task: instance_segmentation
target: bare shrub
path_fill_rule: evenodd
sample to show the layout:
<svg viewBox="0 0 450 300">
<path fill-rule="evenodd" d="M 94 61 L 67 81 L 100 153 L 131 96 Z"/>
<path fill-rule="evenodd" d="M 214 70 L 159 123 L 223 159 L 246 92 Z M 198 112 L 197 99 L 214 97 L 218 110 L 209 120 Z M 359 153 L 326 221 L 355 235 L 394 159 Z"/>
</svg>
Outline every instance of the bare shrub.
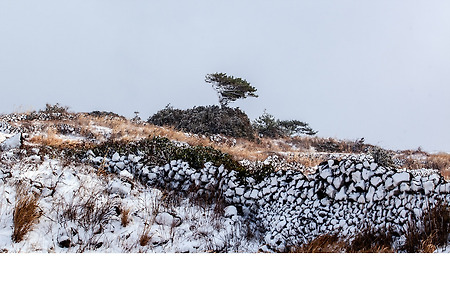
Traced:
<svg viewBox="0 0 450 300">
<path fill-rule="evenodd" d="M 83 200 L 75 206 L 76 211 L 77 219 L 72 221 L 77 221 L 83 228 L 87 230 L 96 228 L 100 230 L 104 225 L 110 221 L 111 217 L 115 216 L 115 207 L 117 206 L 115 202 L 108 199 L 105 201 L 100 201 L 94 198 L 88 198 Z"/>
<path fill-rule="evenodd" d="M 94 233 L 94 234 L 101 233 L 106 225 L 110 222 L 112 218 L 116 217 L 120 214 L 117 211 L 119 204 L 117 200 L 109 198 L 108 196 L 99 191 L 93 191 L 82 184 L 78 190 L 74 194 L 74 199 L 70 202 L 61 202 L 61 208 L 60 221 L 63 223 L 69 221 L 73 222 L 86 231 Z"/>
<path fill-rule="evenodd" d="M 321 152 L 336 153 L 363 153 L 367 147 L 371 146 L 365 143 L 364 138 L 358 139 L 354 141 L 344 140 L 339 140 L 332 138 L 326 138 L 306 136 L 296 136 L 291 138 L 286 139 L 287 142 L 296 148 L 302 150 L 311 150 L 312 147 L 317 151 Z"/>
<path fill-rule="evenodd" d="M 33 226 L 38 220 L 41 215 L 38 204 L 38 195 L 29 191 L 28 187 L 24 184 L 18 184 L 16 192 L 16 201 L 15 206 L 13 212 L 13 223 L 14 227 L 12 237 L 13 242 L 18 242 L 22 241 L 25 235 L 31 230 Z"/>
<path fill-rule="evenodd" d="M 218 215 L 223 215 L 223 210 L 226 204 L 225 199 L 223 192 L 220 188 L 219 180 L 216 180 L 216 184 L 208 184 L 203 188 L 197 185 L 193 184 L 190 188 L 188 192 L 188 197 L 191 203 L 198 206 L 207 209 L 210 205 L 214 204 L 214 213 Z"/>
</svg>

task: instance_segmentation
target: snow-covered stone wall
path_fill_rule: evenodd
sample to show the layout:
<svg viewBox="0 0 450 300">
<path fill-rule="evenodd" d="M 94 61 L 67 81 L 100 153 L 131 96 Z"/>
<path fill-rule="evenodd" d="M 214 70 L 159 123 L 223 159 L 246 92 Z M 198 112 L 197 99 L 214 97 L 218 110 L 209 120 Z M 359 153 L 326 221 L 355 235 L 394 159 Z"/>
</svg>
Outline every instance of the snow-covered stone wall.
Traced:
<svg viewBox="0 0 450 300">
<path fill-rule="evenodd" d="M 368 225 L 377 230 L 388 229 L 400 236 L 400 243 L 410 221 L 419 222 L 422 214 L 429 207 L 433 207 L 436 203 L 450 200 L 450 183 L 445 181 L 440 174 L 416 175 L 412 172 L 387 169 L 369 160 L 344 159 L 340 161 L 330 160 L 321 164 L 315 174 L 306 176 L 300 172 L 288 171 L 279 171 L 258 182 L 250 178 L 239 180 L 235 171 L 228 171 L 223 166 L 217 167 L 208 162 L 201 170 L 192 169 L 187 162 L 179 161 L 172 161 L 168 164 L 151 168 L 140 163 L 142 158 L 134 155 L 122 156 L 116 153 L 111 158 L 95 157 L 91 151 L 88 159 L 99 167 L 118 173 L 125 177 L 136 177 L 147 184 L 165 186 L 181 191 L 188 192 L 194 185 L 197 193 L 210 193 L 221 196 L 229 204 L 241 209 L 243 214 L 255 221 L 259 229 L 265 236 L 265 241 L 270 249 L 283 250 L 286 246 L 302 244 L 320 235 L 327 233 L 338 232 L 344 236 L 355 234 L 364 226 Z"/>
</svg>

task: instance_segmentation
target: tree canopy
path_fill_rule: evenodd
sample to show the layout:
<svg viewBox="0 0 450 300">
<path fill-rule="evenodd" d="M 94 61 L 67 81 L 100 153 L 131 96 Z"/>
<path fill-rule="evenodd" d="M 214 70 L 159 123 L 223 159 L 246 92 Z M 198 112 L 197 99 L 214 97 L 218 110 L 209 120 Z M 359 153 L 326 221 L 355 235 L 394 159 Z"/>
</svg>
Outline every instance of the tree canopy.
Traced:
<svg viewBox="0 0 450 300">
<path fill-rule="evenodd" d="M 230 76 L 225 73 L 216 73 L 212 74 L 207 74 L 204 82 L 211 83 L 218 94 L 219 102 L 222 107 L 226 107 L 229 103 L 237 100 L 242 98 L 253 97 L 259 97 L 256 93 L 257 89 L 251 85 L 245 80 L 241 78 L 237 78 Z"/>
</svg>

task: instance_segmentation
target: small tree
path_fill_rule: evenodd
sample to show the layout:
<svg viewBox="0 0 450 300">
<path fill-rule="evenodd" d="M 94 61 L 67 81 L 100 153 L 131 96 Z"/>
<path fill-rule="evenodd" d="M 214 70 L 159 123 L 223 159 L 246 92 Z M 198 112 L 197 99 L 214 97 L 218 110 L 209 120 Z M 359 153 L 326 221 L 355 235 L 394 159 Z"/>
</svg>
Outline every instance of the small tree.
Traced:
<svg viewBox="0 0 450 300">
<path fill-rule="evenodd" d="M 229 102 L 232 102 L 242 98 L 253 97 L 258 97 L 256 93 L 257 89 L 249 84 L 246 80 L 239 78 L 234 78 L 233 76 L 229 76 L 225 73 L 216 73 L 212 74 L 207 74 L 204 82 L 211 83 L 218 94 L 220 106 L 224 107 L 228 106 Z"/>
<path fill-rule="evenodd" d="M 300 134 L 314 135 L 318 132 L 312 129 L 307 123 L 296 120 L 286 120 L 280 121 L 279 119 L 275 119 L 274 116 L 264 111 L 263 115 L 253 121 L 253 126 L 256 131 L 262 136 L 270 137 L 274 138 L 281 137 L 292 136 Z"/>
<path fill-rule="evenodd" d="M 253 121 L 253 126 L 260 136 L 275 138 L 282 136 L 283 136 L 283 133 L 279 126 L 278 122 L 279 121 L 274 118 L 274 116 L 264 111 L 262 115 Z"/>
<path fill-rule="evenodd" d="M 318 132 L 314 130 L 307 123 L 297 120 L 285 120 L 283 121 L 278 121 L 279 125 L 282 129 L 286 135 L 291 136 L 299 134 L 314 135 Z"/>
</svg>

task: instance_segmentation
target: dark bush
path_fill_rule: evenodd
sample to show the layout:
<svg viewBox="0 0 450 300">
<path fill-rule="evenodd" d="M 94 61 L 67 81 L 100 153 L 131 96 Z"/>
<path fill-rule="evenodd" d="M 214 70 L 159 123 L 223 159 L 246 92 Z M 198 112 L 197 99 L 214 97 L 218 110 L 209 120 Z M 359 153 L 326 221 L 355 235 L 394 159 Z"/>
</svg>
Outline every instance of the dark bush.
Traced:
<svg viewBox="0 0 450 300">
<path fill-rule="evenodd" d="M 118 114 L 112 112 L 102 111 L 93 111 L 89 113 L 86 113 L 90 116 L 97 117 L 104 117 L 108 119 L 114 119 L 123 120 L 127 119 L 125 117 Z"/>
<path fill-rule="evenodd" d="M 367 151 L 373 158 L 376 163 L 380 165 L 388 168 L 395 167 L 395 164 L 393 159 L 393 155 L 392 151 L 389 151 L 376 146 L 370 146 L 372 147 L 368 147 Z"/>
<path fill-rule="evenodd" d="M 364 138 L 359 139 L 355 141 L 342 140 L 338 140 L 331 138 L 318 138 L 314 139 L 310 139 L 310 146 L 315 148 L 318 152 L 337 153 L 362 153 L 366 151 L 370 146 L 364 143 Z"/>
<path fill-rule="evenodd" d="M 149 123 L 160 126 L 169 126 L 179 130 L 196 134 L 212 135 L 219 134 L 236 138 L 244 138 L 250 140 L 254 140 L 255 133 L 252 127 L 248 116 L 238 108 L 234 108 L 214 106 L 200 106 L 185 110 L 175 109 L 169 105 L 159 111 L 148 119 Z"/>
<path fill-rule="evenodd" d="M 319 140 L 315 141 L 312 145 L 317 151 L 322 152 L 328 152 L 333 153 L 340 152 L 344 152 L 343 149 L 342 144 L 337 141 L 333 139 L 329 138 L 328 140 Z"/>
<path fill-rule="evenodd" d="M 67 106 L 63 106 L 58 103 L 54 105 L 48 104 L 47 102 L 45 110 L 39 110 L 38 112 L 34 111 L 29 114 L 26 119 L 30 121 L 35 120 L 62 120 L 73 119 L 74 115 L 68 112 L 68 108 Z"/>
</svg>

